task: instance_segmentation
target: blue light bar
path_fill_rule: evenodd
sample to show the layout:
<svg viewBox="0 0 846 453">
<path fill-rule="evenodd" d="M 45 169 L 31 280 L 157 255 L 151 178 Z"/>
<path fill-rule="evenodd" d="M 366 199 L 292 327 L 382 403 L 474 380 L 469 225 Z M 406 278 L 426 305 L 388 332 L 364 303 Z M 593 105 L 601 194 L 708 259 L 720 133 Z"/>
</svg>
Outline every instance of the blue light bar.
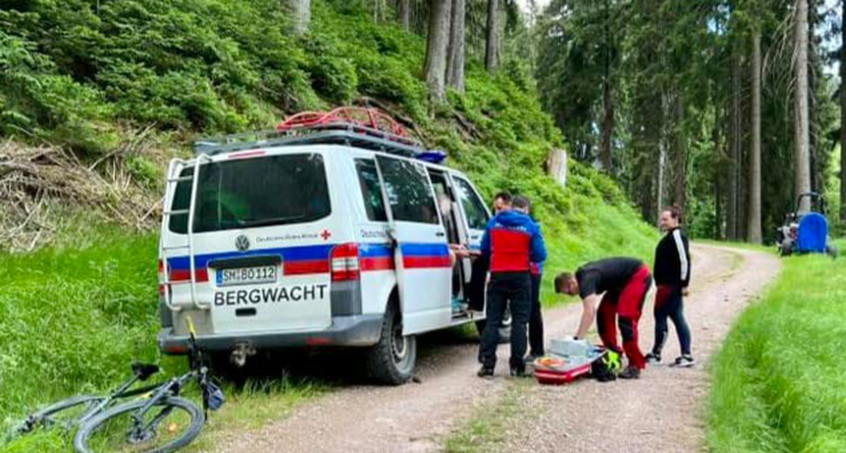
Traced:
<svg viewBox="0 0 846 453">
<path fill-rule="evenodd" d="M 430 151 L 425 151 L 418 154 L 416 156 L 417 159 L 431 163 L 438 164 L 442 163 L 446 159 L 447 155 L 446 151 L 440 150 L 428 150 Z"/>
</svg>

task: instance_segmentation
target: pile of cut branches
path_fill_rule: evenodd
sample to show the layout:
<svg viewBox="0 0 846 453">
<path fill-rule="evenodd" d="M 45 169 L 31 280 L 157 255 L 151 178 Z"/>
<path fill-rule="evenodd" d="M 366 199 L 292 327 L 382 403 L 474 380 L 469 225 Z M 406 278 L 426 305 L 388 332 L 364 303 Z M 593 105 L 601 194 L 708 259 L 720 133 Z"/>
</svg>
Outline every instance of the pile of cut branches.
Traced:
<svg viewBox="0 0 846 453">
<path fill-rule="evenodd" d="M 127 141 L 119 148 L 91 164 L 85 165 L 71 153 L 57 147 L 46 145 L 34 147 L 11 141 L 0 141 L 0 249 L 15 251 L 29 251 L 51 240 L 63 216 L 70 212 L 94 212 L 105 221 L 115 222 L 123 226 L 145 230 L 155 226 L 161 208 L 155 194 L 136 183 L 122 164 L 122 160 L 137 150 L 143 140 L 143 133 Z"/>
</svg>

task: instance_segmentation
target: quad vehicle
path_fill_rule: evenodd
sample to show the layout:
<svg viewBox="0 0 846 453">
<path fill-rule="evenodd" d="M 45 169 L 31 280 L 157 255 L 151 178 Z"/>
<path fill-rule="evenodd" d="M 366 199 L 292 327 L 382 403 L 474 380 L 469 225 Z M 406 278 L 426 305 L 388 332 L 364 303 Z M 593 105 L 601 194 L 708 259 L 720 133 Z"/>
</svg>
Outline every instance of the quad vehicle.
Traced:
<svg viewBox="0 0 846 453">
<path fill-rule="evenodd" d="M 824 196 L 814 192 L 799 194 L 796 203 L 796 207 L 794 211 L 786 215 L 785 222 L 781 227 L 777 228 L 777 245 L 781 256 L 787 256 L 792 254 L 825 253 L 833 257 L 837 257 L 837 248 L 831 241 L 829 234 L 829 227 L 826 215 L 826 206 Z M 804 198 L 810 198 L 810 211 L 800 211 L 800 207 Z"/>
</svg>

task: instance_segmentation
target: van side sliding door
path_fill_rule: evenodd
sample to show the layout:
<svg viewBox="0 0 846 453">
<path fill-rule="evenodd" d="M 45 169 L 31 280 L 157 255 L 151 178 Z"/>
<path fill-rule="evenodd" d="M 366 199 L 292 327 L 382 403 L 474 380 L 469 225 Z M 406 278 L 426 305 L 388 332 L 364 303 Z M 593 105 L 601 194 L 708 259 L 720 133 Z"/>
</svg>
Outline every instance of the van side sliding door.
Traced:
<svg viewBox="0 0 846 453">
<path fill-rule="evenodd" d="M 452 270 L 445 229 L 441 224 L 430 179 L 423 165 L 415 161 L 381 155 L 377 155 L 376 162 L 387 210 L 390 233 L 394 243 L 394 255 L 403 319 L 403 335 L 410 335 L 449 326 L 451 316 L 450 289 Z"/>
</svg>

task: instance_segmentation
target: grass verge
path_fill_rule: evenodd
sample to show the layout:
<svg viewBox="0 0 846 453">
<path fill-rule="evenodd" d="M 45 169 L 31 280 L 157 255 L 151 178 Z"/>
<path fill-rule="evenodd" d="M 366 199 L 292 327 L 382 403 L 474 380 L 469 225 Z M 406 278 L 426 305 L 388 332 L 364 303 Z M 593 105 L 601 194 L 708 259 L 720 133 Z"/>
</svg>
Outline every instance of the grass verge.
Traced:
<svg viewBox="0 0 846 453">
<path fill-rule="evenodd" d="M 54 246 L 26 255 L 0 254 L 0 305 L 3 313 L 0 325 L 0 452 L 23 452 L 71 451 L 70 439 L 61 433 L 41 433 L 8 442 L 4 439 L 7 432 L 24 414 L 50 402 L 76 394 L 105 392 L 126 378 L 132 361 L 159 362 L 166 376 L 183 372 L 186 366 L 184 359 L 160 357 L 155 342 L 155 336 L 159 328 L 157 305 L 156 236 L 138 235 L 115 228 L 90 228 L 82 235 L 76 230 L 60 238 Z M 277 419 L 297 404 L 325 392 L 326 386 L 309 382 L 280 379 L 261 384 L 249 383 L 245 386 L 224 385 L 227 403 L 221 411 L 212 415 L 210 423 L 199 440 L 197 448 L 208 448 L 228 430 L 254 429 L 269 419 Z"/>
<path fill-rule="evenodd" d="M 708 410 L 707 442 L 711 450 L 717 452 L 825 452 L 846 451 L 846 379 L 841 360 L 846 332 L 846 311 L 843 304 L 846 299 L 846 261 L 830 259 L 824 256 L 786 257 L 780 279 L 767 292 L 761 302 L 748 309 L 739 319 L 717 357 L 712 368 L 713 381 Z"/>
<path fill-rule="evenodd" d="M 521 409 L 521 401 L 524 401 L 523 394 L 530 386 L 535 385 L 534 380 L 522 379 L 512 381 L 508 383 L 504 396 L 492 402 L 487 402 L 476 409 L 469 422 L 450 434 L 444 444 L 446 451 L 450 453 L 477 453 L 495 451 L 501 451 L 509 433 L 514 427 L 514 421 L 517 414 L 521 416 L 520 423 L 530 423 L 532 415 L 525 416 L 529 411 Z"/>
</svg>

